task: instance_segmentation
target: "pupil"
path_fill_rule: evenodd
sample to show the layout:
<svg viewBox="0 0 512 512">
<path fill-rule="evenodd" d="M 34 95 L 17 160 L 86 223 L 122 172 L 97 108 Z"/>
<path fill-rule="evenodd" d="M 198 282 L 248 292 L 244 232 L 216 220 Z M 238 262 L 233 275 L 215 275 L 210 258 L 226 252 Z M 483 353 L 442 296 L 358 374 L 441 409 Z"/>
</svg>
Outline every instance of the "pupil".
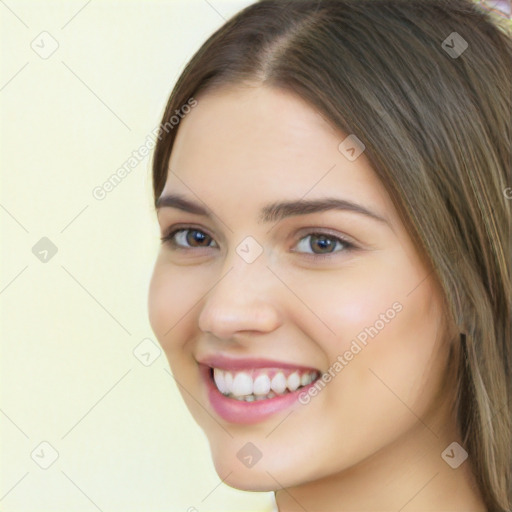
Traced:
<svg viewBox="0 0 512 512">
<path fill-rule="evenodd" d="M 201 245 L 207 240 L 207 235 L 204 234 L 198 231 L 189 231 L 188 235 L 187 236 L 187 241 L 190 245 L 194 245 L 194 243 Z"/>
<path fill-rule="evenodd" d="M 329 239 L 324 235 L 317 236 L 313 235 L 311 237 L 311 243 L 318 243 L 323 253 L 324 252 L 332 252 L 328 249 L 332 249 L 333 244 L 331 240 Z"/>
</svg>

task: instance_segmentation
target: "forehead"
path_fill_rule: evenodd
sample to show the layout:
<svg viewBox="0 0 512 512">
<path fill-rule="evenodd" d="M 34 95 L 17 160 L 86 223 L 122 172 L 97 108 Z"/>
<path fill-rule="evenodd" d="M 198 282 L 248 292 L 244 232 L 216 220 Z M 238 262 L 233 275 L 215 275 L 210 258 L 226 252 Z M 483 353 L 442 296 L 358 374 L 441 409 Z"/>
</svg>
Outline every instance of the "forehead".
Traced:
<svg viewBox="0 0 512 512">
<path fill-rule="evenodd" d="M 339 138 L 320 115 L 299 98 L 283 91 L 265 87 L 231 86 L 207 94 L 198 98 L 198 105 L 180 123 L 172 157 L 185 157 L 189 159 L 204 159 L 215 155 L 215 161 L 221 158 L 232 161 L 258 162 L 263 161 L 267 163 L 299 158 L 309 161 L 316 161 L 320 152 Z M 201 151 L 190 151 L 197 143 L 201 143 Z M 325 137 L 329 131 L 334 141 Z"/>
<path fill-rule="evenodd" d="M 199 96 L 197 106 L 181 120 L 169 164 L 169 172 L 163 194 L 174 192 L 208 198 L 213 203 L 223 202 L 238 207 L 285 198 L 316 198 L 336 195 L 375 205 L 383 211 L 392 207 L 384 189 L 363 153 L 354 161 L 349 161 L 339 149 L 339 145 L 348 136 L 336 129 L 305 101 L 290 93 L 269 87 L 230 86 Z"/>
</svg>

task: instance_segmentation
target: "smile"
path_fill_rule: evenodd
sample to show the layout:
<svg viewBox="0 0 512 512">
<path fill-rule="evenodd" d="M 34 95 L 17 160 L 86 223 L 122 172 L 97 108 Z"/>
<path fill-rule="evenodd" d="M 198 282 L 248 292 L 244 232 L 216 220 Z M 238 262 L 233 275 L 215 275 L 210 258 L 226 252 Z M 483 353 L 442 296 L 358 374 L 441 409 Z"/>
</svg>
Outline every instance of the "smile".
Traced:
<svg viewBox="0 0 512 512">
<path fill-rule="evenodd" d="M 281 370 L 269 368 L 270 369 L 258 369 L 239 371 L 228 371 L 218 368 L 212 368 L 211 371 L 217 389 L 224 395 L 232 399 L 243 400 L 248 402 L 271 399 L 278 395 L 284 395 L 302 388 L 315 381 L 320 374 L 316 371 L 293 370 L 287 369 Z"/>
<path fill-rule="evenodd" d="M 206 391 L 209 404 L 215 413 L 227 422 L 239 424 L 252 424 L 264 421 L 273 415 L 290 407 L 298 401 L 299 395 L 315 384 L 322 374 L 319 370 L 280 362 L 260 359 L 233 359 L 217 355 L 199 362 L 199 368 Z"/>
</svg>

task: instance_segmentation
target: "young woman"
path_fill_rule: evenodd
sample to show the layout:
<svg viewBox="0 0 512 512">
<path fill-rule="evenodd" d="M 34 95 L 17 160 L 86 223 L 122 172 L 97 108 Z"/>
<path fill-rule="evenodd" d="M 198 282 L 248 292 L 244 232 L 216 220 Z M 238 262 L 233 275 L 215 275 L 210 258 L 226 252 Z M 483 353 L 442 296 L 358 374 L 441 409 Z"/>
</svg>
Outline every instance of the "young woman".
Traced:
<svg viewBox="0 0 512 512">
<path fill-rule="evenodd" d="M 153 162 L 155 205 L 163 241 L 152 275 L 148 303 L 150 320 L 190 412 L 207 435 L 217 474 L 226 484 L 243 490 L 274 491 L 279 511 L 511 511 L 511 433 L 511 366 L 512 46 L 510 35 L 473 2 L 460 0 L 264 0 L 247 7 L 212 35 L 192 58 L 174 87 L 162 120 Z"/>
</svg>

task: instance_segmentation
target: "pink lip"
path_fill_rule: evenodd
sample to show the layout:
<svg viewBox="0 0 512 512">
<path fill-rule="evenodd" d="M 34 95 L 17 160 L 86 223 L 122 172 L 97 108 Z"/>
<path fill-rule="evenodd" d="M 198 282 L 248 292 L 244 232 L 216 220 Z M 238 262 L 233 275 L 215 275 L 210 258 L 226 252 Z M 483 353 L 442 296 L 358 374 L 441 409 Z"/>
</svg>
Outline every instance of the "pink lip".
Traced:
<svg viewBox="0 0 512 512">
<path fill-rule="evenodd" d="M 226 397 L 218 390 L 210 374 L 211 370 L 209 365 L 199 364 L 200 372 L 206 387 L 209 401 L 214 411 L 227 422 L 246 425 L 260 422 L 279 412 L 284 410 L 289 407 L 297 401 L 299 396 L 303 392 L 307 392 L 308 388 L 314 385 L 316 381 L 293 392 L 287 393 L 283 395 L 278 395 L 273 398 L 264 400 L 249 402 L 242 401 Z M 272 367 L 276 364 L 268 364 L 268 361 L 258 360 L 262 367 Z M 225 365 L 216 367 L 220 367 L 228 369 Z M 254 368 L 254 359 L 251 363 Z M 279 367 L 283 367 L 281 363 Z"/>
<path fill-rule="evenodd" d="M 297 369 L 305 371 L 320 371 L 312 367 L 307 367 L 290 363 L 286 363 L 262 358 L 251 358 L 237 359 L 217 354 L 215 355 L 207 356 L 198 361 L 200 364 L 215 368 L 227 370 L 240 370 L 258 368 L 269 368 L 292 369 Z"/>
</svg>

